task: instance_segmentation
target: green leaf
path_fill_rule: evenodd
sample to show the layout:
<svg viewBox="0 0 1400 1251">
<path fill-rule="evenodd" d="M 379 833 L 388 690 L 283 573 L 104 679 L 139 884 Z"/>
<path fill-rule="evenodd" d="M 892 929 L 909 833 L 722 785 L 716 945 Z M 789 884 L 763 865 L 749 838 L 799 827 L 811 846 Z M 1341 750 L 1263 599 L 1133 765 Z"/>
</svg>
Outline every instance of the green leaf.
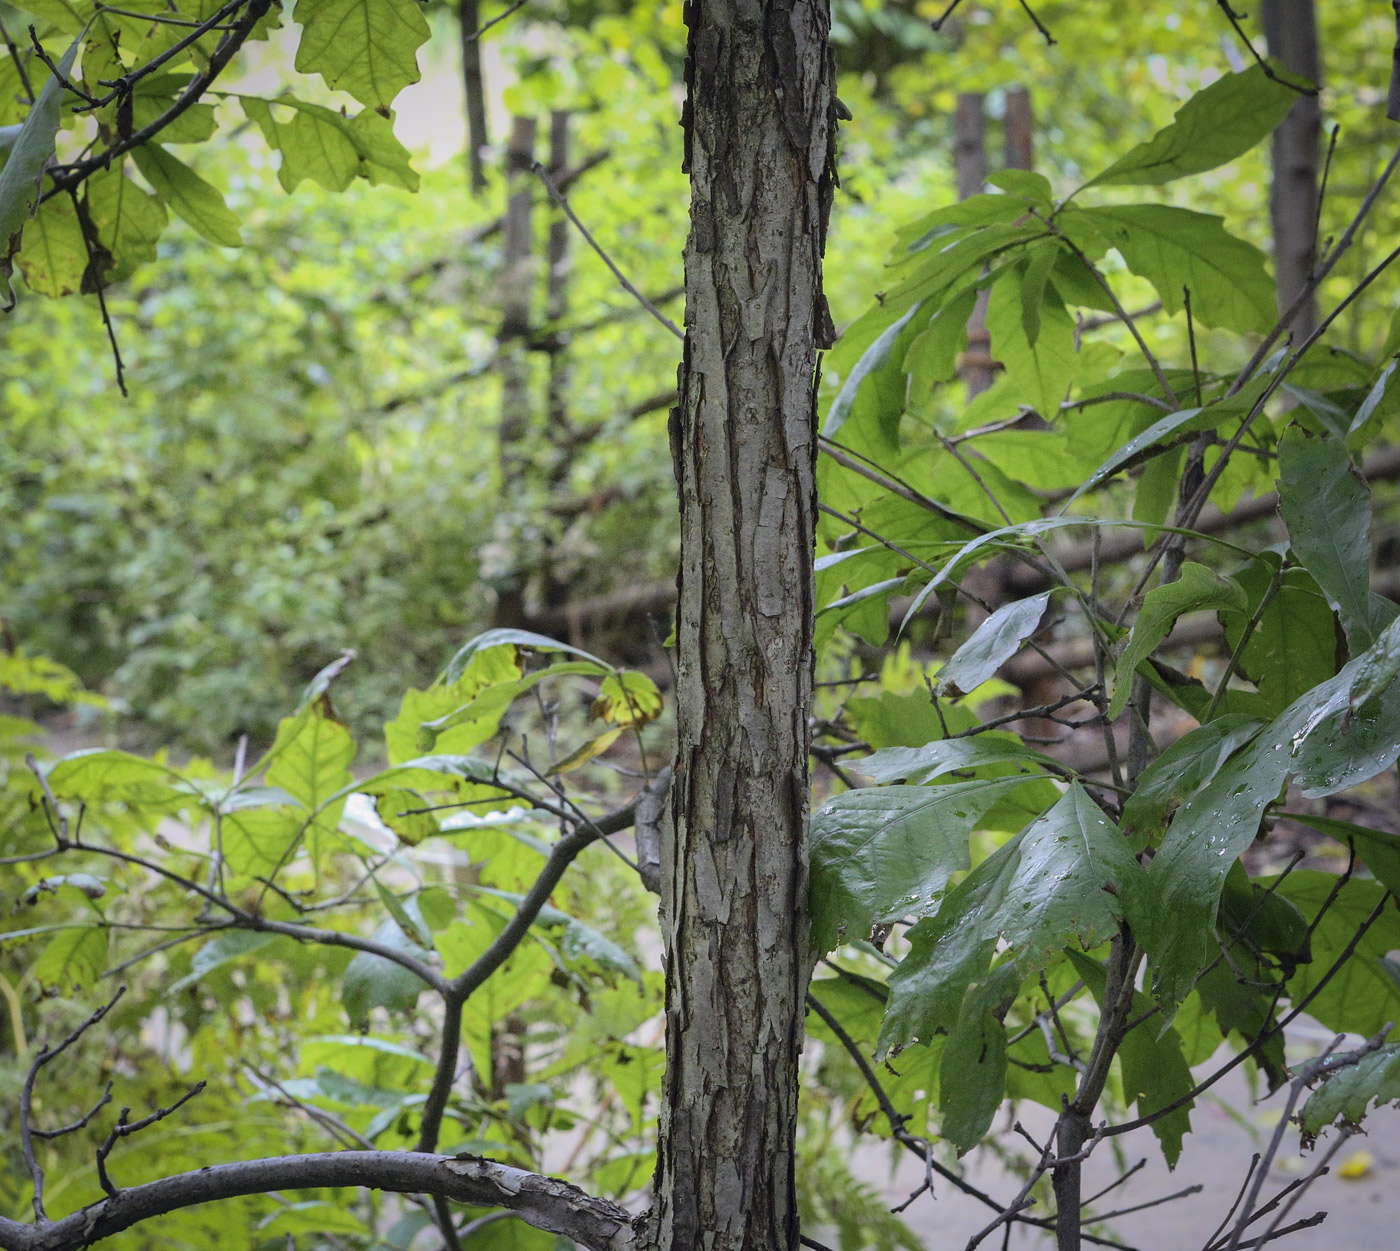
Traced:
<svg viewBox="0 0 1400 1251">
<path fill-rule="evenodd" d="M 1036 596 L 1006 604 L 991 614 L 957 650 L 937 674 L 937 691 L 957 696 L 971 692 L 993 677 L 1002 666 L 1014 656 L 1038 628 L 1050 601 L 1051 591 Z"/>
<path fill-rule="evenodd" d="M 1111 720 L 1121 714 L 1130 696 L 1132 678 L 1139 664 L 1147 658 L 1167 636 L 1178 617 L 1188 612 L 1204 610 L 1225 611 L 1229 610 L 1244 611 L 1248 602 L 1245 592 L 1234 579 L 1221 576 L 1204 566 L 1189 561 L 1183 563 L 1178 580 L 1155 588 L 1146 595 L 1116 669 L 1116 684 L 1107 714 Z"/>
<path fill-rule="evenodd" d="M 1153 284 L 1168 314 L 1183 310 L 1183 288 L 1189 288 L 1193 316 L 1198 324 L 1244 332 L 1269 330 L 1276 317 L 1273 281 L 1266 270 L 1264 254 L 1257 248 L 1225 231 L 1221 217 L 1163 205 L 1129 205 L 1064 211 L 1066 229 L 1084 223 L 1118 251 L 1131 271 Z"/>
<path fill-rule="evenodd" d="M 1280 511 L 1288 528 L 1291 549 L 1318 584 L 1346 630 L 1353 656 L 1370 647 L 1395 611 L 1376 604 L 1370 592 L 1371 506 L 1369 488 L 1352 464 L 1344 442 L 1333 438 L 1309 438 L 1292 429 L 1278 444 Z"/>
<path fill-rule="evenodd" d="M 1036 410 L 1047 422 L 1055 419 L 1072 383 L 1078 378 L 1081 362 L 1075 347 L 1074 324 L 1055 291 L 1045 287 L 1042 279 L 1035 340 L 1029 340 L 1023 306 L 1035 293 L 1026 292 L 1024 275 L 1011 267 L 992 285 L 986 321 L 994 354 L 1003 364 L 1017 396 Z"/>
<path fill-rule="evenodd" d="M 580 648 L 530 631 L 510 628 L 497 628 L 475 636 L 452 657 L 439 679 L 442 684 L 451 685 L 462 679 L 477 663 L 479 657 L 488 668 L 494 667 L 487 654 L 494 653 L 498 659 L 506 654 L 497 650 L 507 647 L 542 653 L 563 652 L 593 663 L 605 672 L 613 672 L 613 667 L 599 657 Z"/>
<path fill-rule="evenodd" d="M 813 815 L 810 826 L 812 939 L 821 952 L 835 948 L 844 933 L 848 942 L 867 937 L 872 923 L 913 915 L 929 915 L 953 873 L 971 868 L 968 840 L 979 819 L 999 799 L 1026 780 L 1019 776 L 936 786 L 889 786 L 844 792 L 823 804 Z"/>
<path fill-rule="evenodd" d="M 1358 409 L 1347 430 L 1347 434 L 1353 434 L 1362 429 L 1379 408 L 1385 398 L 1391 381 L 1400 362 L 1400 358 L 1392 359 L 1375 383 Z"/>
<path fill-rule="evenodd" d="M 1287 114 L 1297 98 L 1297 92 L 1266 74 L 1261 66 L 1255 65 L 1243 71 L 1223 76 L 1190 98 L 1176 113 L 1175 121 L 1146 142 L 1134 148 L 1084 185 L 1088 187 L 1112 185 L 1160 185 L 1184 176 L 1211 170 L 1238 158 L 1268 136 Z"/>
<path fill-rule="evenodd" d="M 387 788 L 378 792 L 375 799 L 375 810 L 380 819 L 394 832 L 402 843 L 408 846 L 416 846 L 441 831 L 438 814 L 423 809 L 432 807 L 419 792 L 402 788 Z"/>
<path fill-rule="evenodd" d="M 56 138 L 60 123 L 64 89 L 51 72 L 44 82 L 20 129 L 13 138 L 8 158 L 0 168 L 0 258 L 12 255 L 15 238 L 24 228 L 38 201 L 42 174 L 45 164 L 54 153 Z M 69 76 L 81 42 L 76 38 L 57 63 L 64 77 Z"/>
<path fill-rule="evenodd" d="M 606 676 L 600 685 L 600 691 L 591 708 L 592 714 L 611 724 L 626 728 L 638 728 L 656 719 L 661 713 L 663 701 L 660 691 L 653 680 L 644 673 L 637 671 L 620 671 Z"/>
<path fill-rule="evenodd" d="M 239 219 L 227 206 L 221 193 L 189 167 L 158 144 L 148 143 L 133 150 L 132 156 L 141 173 L 164 203 L 203 237 L 213 243 L 229 247 L 242 247 Z"/>
<path fill-rule="evenodd" d="M 936 387 L 955 378 L 958 354 L 965 348 L 967 340 L 967 323 L 976 303 L 977 292 L 969 291 L 935 313 L 926 328 L 915 337 L 904 355 L 901 368 L 908 376 L 906 402 L 912 412 L 925 411 Z"/>
<path fill-rule="evenodd" d="M 1400 1043 L 1380 1048 L 1351 1066 L 1328 1074 L 1303 1105 L 1300 1120 L 1305 1140 L 1310 1140 L 1330 1125 L 1360 1125 L 1370 1105 L 1380 1107 L 1400 1099 Z"/>
<path fill-rule="evenodd" d="M 618 973 L 641 985 L 642 981 L 641 972 L 632 956 L 605 935 L 576 918 L 567 917 L 563 935 L 560 941 L 560 950 L 566 960 L 577 963 L 585 958 L 605 973 Z"/>
<path fill-rule="evenodd" d="M 34 978 L 41 986 L 57 988 L 61 991 L 80 991 L 92 986 L 106 969 L 109 949 L 109 931 L 104 927 L 83 927 L 62 930 L 51 939 L 33 967 Z"/>
<path fill-rule="evenodd" d="M 431 37 L 427 21 L 415 0 L 299 0 L 295 15 L 303 28 L 294 64 L 298 73 L 320 73 L 330 89 L 347 91 L 361 103 L 386 114 L 401 89 L 420 80 L 416 50 Z"/>
<path fill-rule="evenodd" d="M 1400 835 L 1367 827 L 1348 821 L 1300 812 L 1288 811 L 1279 814 L 1330 836 L 1344 845 L 1356 844 L 1356 849 L 1361 859 L 1374 876 L 1393 893 L 1400 896 Z"/>
<path fill-rule="evenodd" d="M 1400 915 L 1393 900 L 1386 900 L 1377 919 L 1351 951 L 1351 945 L 1363 925 L 1388 892 L 1380 883 L 1355 879 L 1348 881 L 1325 912 L 1324 906 L 1338 882 L 1334 873 L 1298 870 L 1279 881 L 1276 892 L 1296 904 L 1314 925 L 1311 937 L 1311 962 L 1301 965 L 1288 982 L 1288 995 L 1295 1004 L 1317 989 L 1306 1011 L 1327 1030 L 1371 1036 L 1400 1021 L 1400 987 L 1387 964 L 1388 953 L 1400 947 Z M 1340 959 L 1341 967 L 1323 982 Z"/>
<path fill-rule="evenodd" d="M 443 678 L 425 691 L 410 688 L 403 697 L 398 715 L 385 726 L 387 756 L 391 765 L 399 765 L 422 756 L 418 746 L 421 725 L 467 706 L 485 689 L 519 679 L 521 671 L 515 645 L 504 643 L 471 650 L 458 664 L 461 653 L 449 665 Z M 449 733 L 438 731 L 435 744 L 441 754 L 449 755 L 464 752 L 489 738 L 496 728 L 493 722 L 483 733 L 483 726 L 467 724 Z"/>
<path fill-rule="evenodd" d="M 108 749 L 82 749 L 65 756 L 53 765 L 47 779 L 56 797 L 87 803 L 121 802 L 139 805 L 159 805 L 190 798 L 189 791 L 178 789 L 185 779 L 167 766 L 130 753 Z"/>
<path fill-rule="evenodd" d="M 1031 207 L 1046 215 L 1053 206 L 1053 195 L 1051 185 L 1044 175 L 1030 171 L 1015 169 L 1002 169 L 989 174 L 986 181 L 1006 192 L 1013 197 L 1023 200 Z"/>
<path fill-rule="evenodd" d="M 230 930 L 213 936 L 201 946 L 192 959 L 190 972 L 172 984 L 167 991 L 167 995 L 174 995 L 196 983 L 213 970 L 241 959 L 255 951 L 262 949 L 275 940 L 276 935 L 248 930 Z"/>
<path fill-rule="evenodd" d="M 259 126 L 269 146 L 282 152 L 278 177 L 283 189 L 290 193 L 307 177 L 334 191 L 344 191 L 356 177 L 417 190 L 418 177 L 412 169 L 410 154 L 394 136 L 391 123 L 371 110 L 350 119 L 331 109 L 287 98 L 270 101 L 248 96 L 238 97 L 246 116 Z M 290 120 L 280 122 L 275 109 L 290 110 Z"/>
<path fill-rule="evenodd" d="M 266 783 L 286 791 L 315 818 L 307 829 L 313 840 L 312 859 L 318 858 L 321 849 L 316 836 L 331 836 L 338 826 L 345 801 L 342 793 L 354 779 L 349 768 L 357 747 L 348 730 L 342 723 L 323 713 L 320 703 L 281 721 L 271 753 L 272 761 L 266 772 Z"/>
<path fill-rule="evenodd" d="M 843 766 L 882 784 L 904 780 L 916 785 L 933 781 L 949 772 L 1009 763 L 1024 766 L 1035 764 L 1062 770 L 1063 765 L 1049 756 L 1033 751 L 1012 736 L 993 731 L 970 737 L 937 740 L 917 747 L 898 746 L 885 748 L 868 756 L 848 759 Z"/>
<path fill-rule="evenodd" d="M 50 297 L 59 297 L 79 293 L 88 264 L 88 255 L 82 227 L 72 200 L 65 194 L 44 202 L 24 230 L 24 246 L 19 256 L 19 267 L 31 291 Z"/>
<path fill-rule="evenodd" d="M 142 189 L 122 173 L 122 163 L 117 162 L 109 170 L 96 172 L 86 183 L 86 205 L 99 241 L 112 257 L 112 266 L 103 277 L 110 282 L 121 281 L 131 276 L 137 267 L 156 258 L 156 245 L 168 222 L 168 213 L 160 198 Z"/>
<path fill-rule="evenodd" d="M 1120 899 L 1143 874 L 1126 840 L 1076 782 L 1060 801 L 976 867 L 943 901 L 936 916 L 923 920 L 907 932 L 912 949 L 890 977 L 891 999 L 879 1044 L 882 1051 L 954 1027 L 970 984 L 985 977 L 995 953 L 1002 965 L 1014 965 L 1018 982 L 1045 965 L 1074 938 L 1087 950 L 1111 938 L 1124 918 Z"/>
<path fill-rule="evenodd" d="M 1215 427 L 1221 421 L 1221 415 L 1210 406 L 1181 410 L 1165 415 L 1125 442 L 1091 473 L 1083 485 L 1077 488 L 1064 505 L 1066 509 L 1083 494 L 1096 488 L 1115 474 L 1157 454 L 1159 445 L 1173 438 Z"/>
<path fill-rule="evenodd" d="M 433 943 L 431 931 L 424 922 L 414 919 L 405 907 L 403 902 L 374 877 L 376 893 L 403 935 L 411 935 L 422 947 L 431 947 Z M 441 891 L 442 887 L 433 889 Z"/>
<path fill-rule="evenodd" d="M 1321 797 L 1338 792 L 1376 775 L 1400 756 L 1400 687 L 1390 686 L 1365 717 L 1353 715 L 1348 697 L 1352 681 L 1362 662 L 1351 661 L 1339 674 L 1303 695 L 1225 763 L 1206 785 L 1182 802 L 1145 877 L 1146 894 L 1132 905 L 1138 939 L 1147 950 L 1155 970 L 1154 993 L 1168 1009 L 1185 998 L 1214 950 L 1213 928 L 1222 887 L 1234 860 L 1253 842 L 1268 806 L 1277 800 L 1290 774 L 1299 780 L 1307 797 Z"/>
<path fill-rule="evenodd" d="M 1134 792 L 1124 805 L 1120 824 L 1136 849 L 1145 846 L 1164 830 L 1171 816 L 1185 800 L 1197 792 L 1215 776 L 1231 756 L 1258 733 L 1262 726 L 1260 721 L 1237 713 L 1217 718 L 1188 732 L 1167 748 L 1139 776 Z"/>
<path fill-rule="evenodd" d="M 1007 1066 L 1005 1030 L 994 1011 L 1000 999 L 1015 988 L 995 976 L 987 986 L 976 988 L 969 997 L 970 1001 L 956 1025 L 951 1029 L 941 1057 L 939 1091 L 942 1137 L 962 1155 L 978 1145 L 989 1130 L 1005 1094 Z"/>
<path fill-rule="evenodd" d="M 822 430 L 824 437 L 834 437 L 850 415 L 860 386 L 871 373 L 879 369 L 889 360 L 893 348 L 905 327 L 919 311 L 921 304 L 916 303 L 881 332 L 860 356 L 842 382 L 837 394 L 830 405 Z"/>
<path fill-rule="evenodd" d="M 416 1008 L 419 996 L 427 985 L 416 974 L 397 963 L 375 953 L 358 952 L 347 967 L 341 984 L 341 1001 L 354 1025 L 365 1025 L 372 1009 L 380 1006 L 391 1012 L 411 1012 Z M 424 959 L 428 953 L 411 941 L 394 920 L 385 920 L 376 931 L 374 940 Z"/>
<path fill-rule="evenodd" d="M 1277 573 L 1277 557 L 1268 552 L 1235 575 L 1249 596 L 1249 613 L 1226 613 L 1221 616 L 1230 649 L 1237 648 L 1249 619 L 1254 615 L 1276 576 L 1279 587 L 1263 612 L 1240 657 L 1238 670 L 1254 682 L 1275 716 L 1311 688 L 1330 678 L 1336 670 L 1339 639 L 1335 616 L 1313 578 L 1303 569 L 1293 568 Z"/>
</svg>

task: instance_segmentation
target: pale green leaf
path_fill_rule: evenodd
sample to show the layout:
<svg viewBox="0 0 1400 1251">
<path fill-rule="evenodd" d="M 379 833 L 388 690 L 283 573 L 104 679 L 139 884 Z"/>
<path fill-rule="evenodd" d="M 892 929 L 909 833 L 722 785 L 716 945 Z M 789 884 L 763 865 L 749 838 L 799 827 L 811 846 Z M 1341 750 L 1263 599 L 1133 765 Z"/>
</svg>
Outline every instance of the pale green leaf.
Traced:
<svg viewBox="0 0 1400 1251">
<path fill-rule="evenodd" d="M 937 690 L 956 696 L 971 692 L 992 678 L 1002 666 L 1014 656 L 1039 627 L 1051 598 L 1050 591 L 1040 595 L 1006 604 L 991 614 L 957 650 L 937 673 Z"/>
<path fill-rule="evenodd" d="M 141 173 L 168 207 L 210 242 L 229 247 L 242 247 L 239 219 L 227 206 L 221 193 L 186 164 L 155 143 L 148 143 L 133 150 L 132 157 Z"/>
<path fill-rule="evenodd" d="M 386 113 L 401 89 L 420 80 L 416 51 L 431 35 L 421 7 L 412 0 L 299 0 L 294 16 L 303 27 L 295 61 L 297 72 L 320 73 L 330 89 L 347 91 L 365 105 Z"/>
<path fill-rule="evenodd" d="M 1176 113 L 1175 121 L 1146 142 L 1138 145 L 1084 185 L 1089 186 L 1122 185 L 1160 185 L 1183 176 L 1214 169 L 1244 154 L 1270 134 L 1288 113 L 1299 94 L 1288 85 L 1267 74 L 1256 64 L 1241 72 L 1225 75 L 1189 99 Z"/>
</svg>

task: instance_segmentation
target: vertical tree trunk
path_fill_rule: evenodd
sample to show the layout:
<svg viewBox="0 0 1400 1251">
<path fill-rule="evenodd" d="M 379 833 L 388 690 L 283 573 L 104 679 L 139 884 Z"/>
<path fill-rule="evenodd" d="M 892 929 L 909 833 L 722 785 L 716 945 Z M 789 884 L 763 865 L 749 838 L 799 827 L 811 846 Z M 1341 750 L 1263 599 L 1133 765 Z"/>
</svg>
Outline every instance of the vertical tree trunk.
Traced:
<svg viewBox="0 0 1400 1251">
<path fill-rule="evenodd" d="M 685 128 L 693 207 L 686 251 L 686 340 L 672 434 L 681 513 L 677 655 L 678 752 L 672 794 L 673 823 L 662 849 L 662 920 L 666 946 L 668 1054 L 651 1237 L 665 1251 L 788 1251 L 799 1246 L 793 1173 L 798 1071 L 810 964 L 806 899 L 809 718 L 812 694 L 817 353 L 833 333 L 821 289 L 822 254 L 834 178 L 834 81 L 827 0 L 690 0 Z"/>
<path fill-rule="evenodd" d="M 547 414 L 552 437 L 564 443 L 570 428 L 567 398 L 569 376 L 567 342 L 562 330 L 562 322 L 568 311 L 568 280 L 570 268 L 570 226 L 563 212 L 556 207 L 550 221 L 547 250 L 547 275 L 546 316 L 550 324 Z M 551 112 L 549 165 L 548 171 L 557 186 L 568 166 L 570 114 L 566 109 Z M 567 473 L 567 456 L 561 454 L 561 460 Z"/>
<path fill-rule="evenodd" d="M 528 341 L 535 274 L 532 258 L 533 159 L 536 125 L 534 118 L 514 117 L 506 163 L 507 205 L 503 223 L 504 246 L 500 284 L 502 320 L 498 338 L 498 365 L 501 376 L 501 404 L 498 439 L 502 497 L 518 506 L 529 462 L 530 399 Z M 522 553 L 508 583 L 497 587 L 496 626 L 516 627 L 524 623 L 524 582 Z"/>
<path fill-rule="evenodd" d="M 1308 281 L 1316 261 L 1316 226 L 1318 210 L 1321 121 L 1319 97 L 1299 95 L 1287 116 L 1273 134 L 1271 208 L 1279 314 L 1285 312 Z M 1262 19 L 1270 56 L 1282 61 L 1286 69 L 1320 85 L 1321 67 L 1314 0 L 1263 0 Z M 1316 300 L 1310 297 L 1289 324 L 1296 343 L 1316 329 L 1318 317 Z"/>
<path fill-rule="evenodd" d="M 1023 87 L 1009 90 L 1006 95 L 1004 121 L 1004 162 L 1006 168 L 1029 171 L 1034 169 L 1034 137 L 1032 105 L 1029 90 Z"/>
<path fill-rule="evenodd" d="M 953 152 L 958 198 L 965 199 L 982 191 L 988 171 L 985 143 L 984 97 L 979 93 L 959 93 L 954 118 Z M 968 323 L 968 345 L 959 370 L 970 400 L 988 389 L 993 381 L 990 341 L 986 326 L 988 292 L 980 292 Z"/>
<path fill-rule="evenodd" d="M 458 0 L 458 10 L 462 52 L 462 68 L 467 126 L 467 149 L 471 186 L 474 193 L 479 194 L 487 187 L 482 149 L 488 142 L 484 87 L 479 40 L 476 35 L 480 25 L 479 0 Z"/>
</svg>

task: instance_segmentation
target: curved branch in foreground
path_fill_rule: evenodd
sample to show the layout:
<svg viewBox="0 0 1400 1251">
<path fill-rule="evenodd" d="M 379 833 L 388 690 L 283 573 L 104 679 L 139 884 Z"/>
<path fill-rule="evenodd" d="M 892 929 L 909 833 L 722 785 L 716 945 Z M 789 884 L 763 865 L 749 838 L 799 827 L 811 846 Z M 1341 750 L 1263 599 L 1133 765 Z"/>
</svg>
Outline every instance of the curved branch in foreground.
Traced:
<svg viewBox="0 0 1400 1251">
<path fill-rule="evenodd" d="M 637 1245 L 630 1212 L 607 1199 L 595 1198 L 566 1182 L 473 1156 L 456 1157 L 400 1151 L 349 1151 L 248 1160 L 196 1170 L 133 1187 L 57 1221 L 29 1225 L 0 1217 L 0 1251 L 75 1251 L 160 1215 L 207 1202 L 283 1190 L 354 1186 L 403 1193 L 427 1193 L 478 1206 L 507 1208 L 535 1228 L 566 1235 L 591 1251 L 629 1251 Z"/>
</svg>

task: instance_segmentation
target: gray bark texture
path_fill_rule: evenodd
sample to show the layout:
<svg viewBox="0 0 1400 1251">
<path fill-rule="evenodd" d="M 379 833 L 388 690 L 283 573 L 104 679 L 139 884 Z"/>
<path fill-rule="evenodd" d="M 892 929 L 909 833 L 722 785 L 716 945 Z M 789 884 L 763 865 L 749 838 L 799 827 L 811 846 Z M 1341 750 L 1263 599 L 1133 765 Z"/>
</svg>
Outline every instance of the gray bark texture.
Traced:
<svg viewBox="0 0 1400 1251">
<path fill-rule="evenodd" d="M 1315 265 L 1321 138 L 1321 115 L 1319 97 L 1300 95 L 1272 138 L 1272 169 L 1271 204 L 1278 305 L 1281 315 L 1289 308 L 1308 281 Z M 1279 59 L 1286 69 L 1320 86 L 1321 68 L 1314 0 L 1264 0 L 1261 15 L 1270 56 Z M 1316 298 L 1309 298 L 1294 316 L 1289 327 L 1296 343 L 1315 330 L 1318 318 Z"/>
<path fill-rule="evenodd" d="M 678 744 L 672 796 L 673 825 L 661 848 L 662 924 L 666 946 L 668 1059 L 650 1240 L 665 1251 L 782 1251 L 799 1245 L 793 1170 L 798 1064 L 811 959 L 806 902 L 809 720 L 813 675 L 813 563 L 818 352 L 833 336 L 820 282 L 825 230 L 834 184 L 835 97 L 826 0 L 690 0 L 685 151 L 692 187 L 691 227 L 686 249 L 686 340 L 672 433 L 682 532 L 676 635 Z"/>
</svg>

